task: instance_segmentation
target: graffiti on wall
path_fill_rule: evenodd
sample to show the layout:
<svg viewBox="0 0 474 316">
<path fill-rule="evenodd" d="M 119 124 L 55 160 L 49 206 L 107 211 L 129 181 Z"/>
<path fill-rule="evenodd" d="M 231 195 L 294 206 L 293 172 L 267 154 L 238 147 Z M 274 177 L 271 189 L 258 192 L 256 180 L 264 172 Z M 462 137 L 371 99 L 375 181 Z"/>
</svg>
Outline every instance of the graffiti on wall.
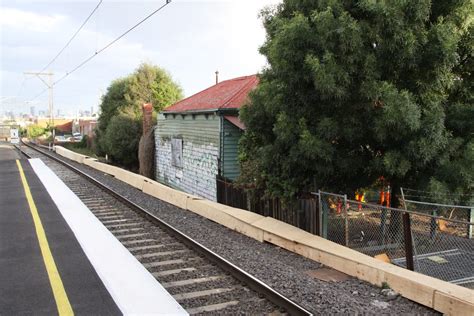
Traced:
<svg viewBox="0 0 474 316">
<path fill-rule="evenodd" d="M 182 141 L 182 168 L 178 167 L 173 157 L 174 153 L 179 146 L 173 145 L 173 139 L 163 139 L 157 140 L 157 179 L 191 194 L 197 195 L 215 201 L 216 199 L 216 176 L 218 172 L 218 157 L 219 153 L 217 144 L 194 144 L 185 140 L 178 139 Z"/>
</svg>

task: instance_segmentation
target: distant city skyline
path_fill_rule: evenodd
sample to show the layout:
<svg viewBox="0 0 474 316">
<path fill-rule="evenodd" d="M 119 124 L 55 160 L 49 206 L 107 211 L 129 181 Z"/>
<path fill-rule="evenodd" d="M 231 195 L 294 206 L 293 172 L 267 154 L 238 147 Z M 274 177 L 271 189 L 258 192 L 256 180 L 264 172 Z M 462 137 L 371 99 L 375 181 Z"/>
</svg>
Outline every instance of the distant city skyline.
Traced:
<svg viewBox="0 0 474 316">
<path fill-rule="evenodd" d="M 34 106 L 30 106 L 30 109 L 21 110 L 21 109 L 17 111 L 9 110 L 0 111 L 0 119 L 6 119 L 4 118 L 10 119 L 23 118 L 27 117 L 32 118 L 49 117 L 50 115 L 48 109 L 38 109 Z M 65 112 L 61 109 L 56 109 L 54 113 L 54 117 L 74 118 L 77 117 L 90 117 L 98 114 L 96 107 L 92 107 L 88 109 L 81 109 L 74 111 L 69 111 Z"/>
</svg>

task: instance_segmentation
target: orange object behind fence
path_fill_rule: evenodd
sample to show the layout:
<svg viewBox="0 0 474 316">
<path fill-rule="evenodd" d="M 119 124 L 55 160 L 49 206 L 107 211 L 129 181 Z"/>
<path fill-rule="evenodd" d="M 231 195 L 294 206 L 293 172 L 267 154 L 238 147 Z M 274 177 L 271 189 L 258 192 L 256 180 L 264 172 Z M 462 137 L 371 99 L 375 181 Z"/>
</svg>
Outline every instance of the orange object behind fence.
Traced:
<svg viewBox="0 0 474 316">
<path fill-rule="evenodd" d="M 390 203 L 391 197 L 390 189 L 388 189 L 386 193 L 385 199 L 386 203 L 386 206 L 389 207 L 390 207 Z"/>
<path fill-rule="evenodd" d="M 356 200 L 356 201 L 360 202 L 360 204 L 358 204 L 358 210 L 361 211 L 362 207 L 362 205 L 361 203 L 366 203 L 365 202 L 365 193 L 360 194 L 358 193 L 357 192 L 355 196 Z"/>
<path fill-rule="evenodd" d="M 390 188 L 388 188 L 386 192 L 383 188 L 380 192 L 380 200 L 379 204 L 383 206 L 390 207 L 390 203 L 391 197 Z"/>
</svg>

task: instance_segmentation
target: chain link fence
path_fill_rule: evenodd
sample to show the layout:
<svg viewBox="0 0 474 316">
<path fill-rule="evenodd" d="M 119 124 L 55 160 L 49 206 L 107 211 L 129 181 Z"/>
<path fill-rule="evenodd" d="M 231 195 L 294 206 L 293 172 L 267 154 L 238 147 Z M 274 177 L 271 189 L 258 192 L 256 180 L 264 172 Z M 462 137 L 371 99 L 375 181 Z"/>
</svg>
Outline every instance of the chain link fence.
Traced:
<svg viewBox="0 0 474 316">
<path fill-rule="evenodd" d="M 467 222 L 471 222 L 474 221 L 474 206 L 469 207 L 469 206 L 452 205 L 435 203 L 417 201 L 413 200 L 406 199 L 402 199 L 402 202 L 405 208 L 408 210 L 440 217 L 442 218 L 440 223 L 443 224 L 442 220 L 455 220 Z M 458 233 L 461 235 L 465 235 L 466 232 L 470 238 L 474 238 L 472 229 L 471 231 L 463 231 Z"/>
<path fill-rule="evenodd" d="M 470 238 L 469 231 L 472 231 L 474 224 L 462 221 L 446 219 L 442 217 L 412 212 L 410 214 L 411 228 L 411 232 L 413 244 L 413 252 L 414 270 L 421 273 L 428 275 L 453 283 L 465 286 L 474 289 L 474 240 Z M 393 260 L 397 264 L 404 265 L 405 259 Z"/>
<path fill-rule="evenodd" d="M 294 206 L 285 206 L 277 199 L 265 199 L 249 196 L 243 191 L 224 179 L 217 179 L 218 202 L 245 209 L 266 216 L 275 218 L 370 256 L 375 257 L 402 267 L 450 282 L 474 289 L 474 240 L 472 235 L 474 224 L 469 220 L 472 210 L 467 207 L 458 207 L 453 210 L 453 206 L 407 200 L 403 200 L 404 209 L 391 208 L 380 205 L 381 194 L 374 191 L 372 195 L 367 194 L 365 200 L 357 201 L 348 199 L 347 195 L 336 194 L 322 191 L 314 192 L 310 196 L 302 195 Z"/>
<path fill-rule="evenodd" d="M 407 210 L 385 207 L 377 204 L 365 203 L 348 199 L 346 195 L 342 195 L 319 191 L 316 195 L 319 199 L 321 236 L 337 243 L 371 256 L 377 256 L 384 260 L 403 267 L 450 282 L 474 289 L 474 242 L 470 233 L 473 229 L 474 223 L 435 215 L 430 212 L 420 212 L 420 208 L 410 209 L 406 203 Z"/>
<path fill-rule="evenodd" d="M 345 195 L 339 195 L 326 192 L 320 192 L 321 200 L 322 226 L 321 230 L 323 237 L 340 244 L 371 256 L 383 255 L 384 254 L 391 258 L 405 257 L 404 239 L 401 212 L 398 210 L 391 210 L 376 204 L 369 204 L 347 199 Z"/>
</svg>

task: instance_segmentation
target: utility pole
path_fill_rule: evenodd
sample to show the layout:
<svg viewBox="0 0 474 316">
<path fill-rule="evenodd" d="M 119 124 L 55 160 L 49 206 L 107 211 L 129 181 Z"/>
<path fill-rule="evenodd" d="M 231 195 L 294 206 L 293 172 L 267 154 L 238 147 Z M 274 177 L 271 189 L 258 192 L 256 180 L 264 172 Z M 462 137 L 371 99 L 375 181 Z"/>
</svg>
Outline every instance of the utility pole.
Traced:
<svg viewBox="0 0 474 316">
<path fill-rule="evenodd" d="M 54 148 L 55 132 L 54 115 L 53 94 L 53 88 L 54 84 L 53 81 L 53 77 L 54 73 L 50 72 L 24 72 L 25 75 L 33 75 L 40 79 L 47 87 L 49 92 L 49 99 L 48 106 L 50 115 L 49 118 L 49 124 L 52 131 L 53 146 Z M 46 79 L 42 77 L 47 77 L 47 81 Z"/>
</svg>

